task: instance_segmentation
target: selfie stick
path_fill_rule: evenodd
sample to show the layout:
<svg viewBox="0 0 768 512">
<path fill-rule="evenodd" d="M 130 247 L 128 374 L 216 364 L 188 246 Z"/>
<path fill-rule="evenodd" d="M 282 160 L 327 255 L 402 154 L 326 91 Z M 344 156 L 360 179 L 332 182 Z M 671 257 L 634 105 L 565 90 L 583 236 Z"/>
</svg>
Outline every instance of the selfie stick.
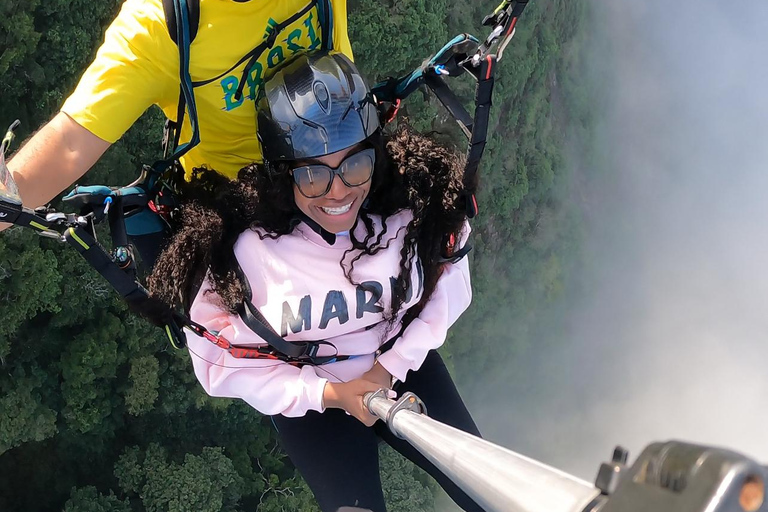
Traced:
<svg viewBox="0 0 768 512">
<path fill-rule="evenodd" d="M 388 400 L 383 390 L 365 395 L 364 402 L 370 412 L 386 423 L 392 432 L 412 445 L 487 511 L 496 512 L 768 512 L 765 489 L 768 478 L 768 469 L 751 459 L 730 450 L 675 441 L 654 443 L 645 448 L 633 465 L 627 466 L 628 452 L 617 446 L 610 462 L 601 465 L 594 486 L 559 470 L 429 418 L 423 402 L 411 393 L 406 393 L 397 401 Z"/>
<path fill-rule="evenodd" d="M 364 401 L 370 412 L 386 422 L 392 432 L 412 445 L 488 512 L 582 512 L 590 509 L 590 504 L 600 495 L 600 491 L 591 484 L 561 471 L 467 433 L 441 423 L 427 416 L 422 402 L 413 393 L 406 393 L 396 402 L 388 399 L 382 390 L 366 395 Z"/>
</svg>

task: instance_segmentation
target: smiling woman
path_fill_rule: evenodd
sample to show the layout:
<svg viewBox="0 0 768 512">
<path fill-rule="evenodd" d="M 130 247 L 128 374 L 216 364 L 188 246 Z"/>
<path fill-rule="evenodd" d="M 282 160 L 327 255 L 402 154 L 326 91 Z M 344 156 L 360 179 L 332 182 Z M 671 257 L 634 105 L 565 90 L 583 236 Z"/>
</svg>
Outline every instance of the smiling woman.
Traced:
<svg viewBox="0 0 768 512">
<path fill-rule="evenodd" d="M 326 230 L 332 233 L 338 233 L 350 230 L 358 217 L 358 213 L 370 190 L 370 183 L 375 163 L 375 151 L 360 144 L 316 159 L 317 164 L 303 165 L 292 169 L 290 173 L 294 180 L 294 199 L 297 207 Z"/>
<path fill-rule="evenodd" d="M 436 350 L 444 342 L 448 329 L 470 304 L 471 291 L 467 258 L 451 258 L 467 241 L 469 230 L 461 202 L 463 158 L 402 126 L 393 136 L 383 134 L 371 92 L 350 60 L 341 54 L 322 52 L 301 56 L 285 64 L 265 85 L 257 101 L 258 135 L 266 162 L 243 168 L 236 182 L 220 183 L 224 178 L 212 171 L 198 171 L 198 185 L 208 191 L 213 184 L 217 194 L 202 193 L 183 208 L 182 227 L 159 260 L 149 281 L 154 295 L 164 300 L 191 303 L 191 318 L 241 348 L 260 348 L 262 357 L 243 359 L 195 335 L 187 339 L 198 380 L 210 395 L 240 398 L 272 419 L 286 452 L 307 481 L 324 512 L 346 507 L 377 512 L 386 511 L 378 473 L 378 439 L 382 439 L 431 474 L 464 510 L 481 510 L 474 502 L 405 441 L 397 438 L 363 406 L 363 394 L 383 388 L 415 392 L 428 404 L 432 418 L 476 435 L 480 435 Z M 284 357 L 274 339 L 305 347 L 311 356 L 300 359 Z M 207 268 L 207 277 L 197 291 L 194 274 Z"/>
</svg>

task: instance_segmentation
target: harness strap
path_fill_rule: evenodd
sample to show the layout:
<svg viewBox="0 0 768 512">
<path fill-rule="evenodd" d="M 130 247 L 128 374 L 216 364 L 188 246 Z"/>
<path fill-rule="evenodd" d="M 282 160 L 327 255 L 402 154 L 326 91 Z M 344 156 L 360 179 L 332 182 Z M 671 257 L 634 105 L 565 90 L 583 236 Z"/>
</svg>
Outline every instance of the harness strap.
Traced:
<svg viewBox="0 0 768 512">
<path fill-rule="evenodd" d="M 389 79 L 374 86 L 373 91 L 379 101 L 393 104 L 383 115 L 387 122 L 393 118 L 401 101 L 423 84 L 427 85 L 455 119 L 469 140 L 466 165 L 464 170 L 462 195 L 468 219 L 477 216 L 478 208 L 475 193 L 479 165 L 486 145 L 492 99 L 496 63 L 501 60 L 504 50 L 514 35 L 515 26 L 530 0 L 503 0 L 491 15 L 485 17 L 482 25 L 495 27 L 490 35 L 478 46 L 478 39 L 465 34 L 458 36 L 445 45 L 441 50 L 410 74 L 398 79 Z M 470 116 L 456 96 L 442 79 L 442 75 L 458 76 L 466 70 L 477 80 L 474 116 Z M 497 54 L 490 53 L 493 48 L 497 48 Z"/>
<path fill-rule="evenodd" d="M 463 179 L 463 192 L 468 219 L 474 218 L 478 213 L 478 209 L 475 194 L 479 165 L 486 146 L 493 92 L 495 82 L 494 77 L 495 73 L 496 57 L 489 54 L 476 71 L 477 84 L 475 98 L 475 109 L 474 122 L 469 139 L 469 145 L 466 164 Z"/>
<path fill-rule="evenodd" d="M 333 24 L 334 21 L 333 16 L 333 9 L 330 0 L 318 0 L 318 13 L 322 34 L 322 49 L 327 50 L 333 50 L 333 33 L 334 29 Z"/>
<path fill-rule="evenodd" d="M 307 364 L 320 365 L 332 362 L 349 359 L 349 356 L 339 356 L 334 345 L 325 340 L 288 342 L 274 330 L 263 315 L 248 297 L 252 295 L 250 284 L 245 274 L 233 254 L 232 258 L 236 274 L 245 288 L 244 292 L 246 297 L 240 306 L 238 312 L 240 318 L 249 328 L 267 343 L 272 350 L 287 357 L 291 360 Z M 335 352 L 332 356 L 318 356 L 318 351 L 323 345 L 333 348 Z"/>
<path fill-rule="evenodd" d="M 167 27 L 170 36 L 174 43 L 178 45 L 178 30 L 176 14 L 176 5 L 174 0 L 163 0 L 163 5 Z M 187 4 L 189 11 L 189 23 L 190 43 L 194 40 L 197 34 L 199 26 L 200 8 L 200 4 L 199 0 L 189 0 Z"/>
<path fill-rule="evenodd" d="M 145 304 L 152 300 L 146 290 L 127 272 L 118 266 L 106 251 L 84 227 L 78 226 L 67 229 L 63 235 L 66 242 L 75 248 L 88 263 L 107 280 L 123 299 L 130 303 Z M 171 321 L 165 327 L 165 331 L 174 347 L 180 348 L 185 345 L 182 329 L 186 327 L 204 338 L 229 351 L 232 356 L 238 358 L 257 358 L 279 360 L 299 364 L 322 364 L 333 358 L 314 358 L 317 349 L 307 349 L 305 354 L 285 354 L 277 352 L 275 347 L 265 348 L 238 347 L 193 321 L 184 315 L 174 312 L 169 306 L 153 300 L 152 307 L 160 308 Z M 294 344 L 283 342 L 289 345 Z"/>
<path fill-rule="evenodd" d="M 51 238 L 60 239 L 60 235 L 57 231 L 51 230 L 51 224 L 43 219 L 32 211 L 18 204 L 8 202 L 6 198 L 0 197 L 0 221 L 24 227 L 29 227 L 36 230 L 39 235 Z"/>
<path fill-rule="evenodd" d="M 125 300 L 140 300 L 148 296 L 147 292 L 135 279 L 116 264 L 104 249 L 86 229 L 81 226 L 71 227 L 64 232 L 63 237 L 68 244 L 74 247 L 89 264 L 106 279 Z"/>
<path fill-rule="evenodd" d="M 496 58 L 490 54 L 477 68 L 465 64 L 469 59 L 469 53 L 477 46 L 478 40 L 470 35 L 462 34 L 454 38 L 416 70 L 400 79 L 390 79 L 375 86 L 373 91 L 379 101 L 391 102 L 395 105 L 424 84 L 428 86 L 437 98 L 453 117 L 469 141 L 463 179 L 462 195 L 467 215 L 470 219 L 477 215 L 478 209 L 475 194 L 477 172 L 486 144 L 493 90 Z M 445 75 L 453 77 L 463 74 L 466 70 L 477 80 L 474 115 L 470 115 L 459 99 L 442 78 Z M 455 255 L 445 254 L 444 261 L 453 261 L 457 259 Z M 391 110 L 384 115 L 390 119 L 394 114 Z"/>
<path fill-rule="evenodd" d="M 315 356 L 320 345 L 328 342 L 305 342 L 306 347 L 285 341 L 273 332 L 273 336 L 279 337 L 286 346 L 275 347 L 270 344 L 270 348 L 258 347 L 241 347 L 233 345 L 228 341 L 191 320 L 186 316 L 173 311 L 170 307 L 154 300 L 152 306 L 161 309 L 171 321 L 165 327 L 165 331 L 174 347 L 180 348 L 185 345 L 182 329 L 186 327 L 220 347 L 226 349 L 234 358 L 267 359 L 279 360 L 298 365 L 309 364 L 321 364 L 342 359 L 331 357 L 320 358 Z M 152 300 L 146 290 L 127 272 L 118 266 L 105 250 L 85 228 L 78 226 L 67 229 L 63 235 L 66 242 L 75 248 L 88 263 L 107 280 L 123 299 L 130 303 L 144 304 Z M 274 342 L 268 333 L 267 323 L 261 323 L 257 320 L 255 324 L 251 321 L 249 325 L 262 325 L 262 329 L 257 334 Z M 300 350 L 289 350 L 293 344 Z M 288 354 L 278 349 L 288 348 Z"/>
<path fill-rule="evenodd" d="M 267 343 L 272 350 L 285 356 L 290 360 L 305 364 L 322 365 L 327 363 L 349 359 L 349 356 L 339 356 L 334 345 L 324 340 L 289 342 L 277 334 L 266 321 L 259 311 L 250 301 L 246 299 L 239 311 L 239 316 L 250 329 Z M 318 356 L 318 350 L 325 345 L 334 350 L 334 354 L 329 356 Z"/>
<path fill-rule="evenodd" d="M 441 76 L 437 75 L 427 75 L 425 78 L 426 85 L 430 88 L 441 103 L 449 112 L 459 125 L 467 138 L 471 138 L 475 121 L 465 108 L 462 103 L 445 82 Z"/>
<path fill-rule="evenodd" d="M 177 116 L 175 121 L 168 120 L 165 125 L 163 140 L 164 158 L 151 166 L 152 175 L 148 177 L 152 189 L 159 176 L 172 166 L 176 160 L 200 143 L 200 135 L 196 103 L 189 70 L 190 52 L 190 46 L 197 33 L 199 22 L 199 0 L 164 0 L 164 7 L 169 33 L 172 39 L 177 45 L 179 56 L 180 93 L 177 110 Z M 188 110 L 192 134 L 190 140 L 183 144 L 179 145 L 180 130 L 185 114 Z"/>
</svg>

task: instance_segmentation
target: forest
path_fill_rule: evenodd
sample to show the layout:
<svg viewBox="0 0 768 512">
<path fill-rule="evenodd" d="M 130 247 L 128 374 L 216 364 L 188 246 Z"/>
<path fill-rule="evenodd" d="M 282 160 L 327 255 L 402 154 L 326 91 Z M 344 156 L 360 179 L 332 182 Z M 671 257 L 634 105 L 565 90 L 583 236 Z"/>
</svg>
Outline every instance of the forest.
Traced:
<svg viewBox="0 0 768 512">
<path fill-rule="evenodd" d="M 0 511 L 128 512 L 179 511 L 318 511 L 307 487 L 281 452 L 271 423 L 241 401 L 208 397 L 195 379 L 187 352 L 172 349 L 160 330 L 130 314 L 106 282 L 69 248 L 14 227 L 0 237 Z M 572 200 L 574 169 L 588 164 L 572 160 L 567 147 L 590 142 L 590 93 L 580 74 L 590 16 L 587 0 L 533 0 L 527 9 L 499 67 L 488 145 L 481 167 L 480 214 L 473 223 L 473 305 L 454 327 L 442 350 L 463 393 L 472 394 L 495 379 L 515 373 L 515 354 L 530 349 L 539 310 L 560 295 L 579 246 L 579 213 Z M 21 141 L 57 111 L 96 52 L 104 31 L 119 9 L 121 0 L 0 0 L 0 125 L 3 129 L 16 119 L 22 120 Z M 350 35 L 357 63 L 371 81 L 408 72 L 455 35 L 465 31 L 483 37 L 489 32 L 480 21 L 495 8 L 497 1 L 425 0 L 348 0 Z M 162 113 L 151 108 L 80 183 L 126 184 L 136 178 L 141 166 L 159 157 Z M 431 480 L 396 454 L 382 448 L 383 485 L 391 512 L 435 511 L 436 488 Z M 428 95 L 414 94 L 402 111 L 418 130 L 437 132 L 461 148 L 465 144 L 449 115 Z M 469 78 L 457 88 L 468 103 L 474 92 Z"/>
</svg>

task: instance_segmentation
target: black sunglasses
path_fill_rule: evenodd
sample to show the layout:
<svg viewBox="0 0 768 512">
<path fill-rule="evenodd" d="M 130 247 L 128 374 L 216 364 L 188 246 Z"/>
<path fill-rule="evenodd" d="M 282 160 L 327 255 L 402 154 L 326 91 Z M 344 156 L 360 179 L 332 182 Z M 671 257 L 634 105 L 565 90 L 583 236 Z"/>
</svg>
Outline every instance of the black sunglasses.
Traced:
<svg viewBox="0 0 768 512">
<path fill-rule="evenodd" d="M 335 169 L 322 164 L 311 164 L 293 168 L 291 174 L 301 194 L 307 198 L 312 199 L 324 196 L 330 191 L 334 177 L 338 176 L 347 187 L 354 187 L 363 185 L 371 179 L 375 165 L 376 156 L 373 148 L 364 149 L 346 157 Z"/>
</svg>

